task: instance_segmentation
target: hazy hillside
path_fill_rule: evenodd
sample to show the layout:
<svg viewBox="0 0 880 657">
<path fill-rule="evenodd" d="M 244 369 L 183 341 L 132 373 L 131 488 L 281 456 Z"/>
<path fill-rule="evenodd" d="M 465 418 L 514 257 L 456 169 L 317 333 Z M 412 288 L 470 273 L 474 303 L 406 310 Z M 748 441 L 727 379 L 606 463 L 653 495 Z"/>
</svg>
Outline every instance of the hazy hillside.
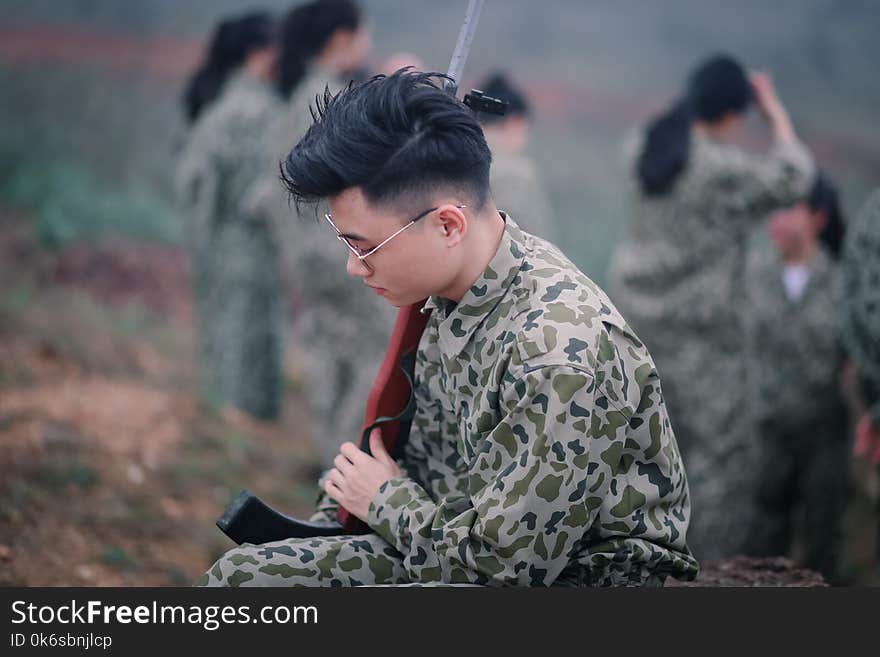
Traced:
<svg viewBox="0 0 880 657">
<path fill-rule="evenodd" d="M 672 2 L 487 0 L 467 75 L 471 82 L 494 68 L 507 69 L 531 91 L 539 118 L 533 147 L 563 224 L 562 235 L 572 257 L 597 279 L 603 280 L 608 250 L 626 216 L 625 192 L 618 160 L 618 144 L 625 131 L 659 109 L 677 93 L 690 66 L 703 55 L 724 48 L 751 65 L 771 71 L 803 134 L 823 162 L 843 184 L 847 205 L 853 210 L 880 178 L 880 134 L 874 120 L 880 111 L 880 46 L 876 37 L 880 23 L 880 5 L 870 0 L 782 0 L 774 3 L 677 0 Z M 8 193 L 10 175 L 16 194 L 34 178 L 65 179 L 67 169 L 85 170 L 96 186 L 119 187 L 167 213 L 170 163 L 182 130 L 177 104 L 180 86 L 199 56 L 199 45 L 219 15 L 253 6 L 248 3 L 223 0 L 207 3 L 190 0 L 92 1 L 8 0 L 0 6 L 0 79 L 5 91 L 0 112 L 0 186 Z M 364 0 L 374 34 L 376 62 L 399 50 L 415 52 L 434 68 L 445 70 L 467 2 Z M 291 4 L 272 0 L 259 4 L 284 9 Z"/>
</svg>

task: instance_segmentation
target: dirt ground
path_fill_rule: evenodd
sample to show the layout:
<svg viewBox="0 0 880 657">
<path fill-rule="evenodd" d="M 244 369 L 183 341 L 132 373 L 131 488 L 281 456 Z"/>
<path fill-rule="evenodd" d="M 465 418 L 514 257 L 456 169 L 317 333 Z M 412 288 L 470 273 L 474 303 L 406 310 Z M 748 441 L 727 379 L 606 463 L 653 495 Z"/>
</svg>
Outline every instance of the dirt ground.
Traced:
<svg viewBox="0 0 880 657">
<path fill-rule="evenodd" d="M 246 487 L 290 514 L 307 514 L 318 492 L 311 478 L 311 455 L 295 366 L 287 368 L 284 418 L 276 425 L 258 423 L 230 410 L 200 406 L 195 397 L 188 274 L 185 256 L 174 248 L 124 244 L 75 247 L 57 254 L 40 250 L 31 239 L 25 222 L 4 215 L 0 243 L 0 423 L 0 585 L 189 585 L 232 543 L 213 524 L 239 489 Z"/>
<path fill-rule="evenodd" d="M 667 586 L 678 587 L 823 587 L 829 586 L 820 574 L 814 571 L 797 567 L 792 560 L 781 557 L 763 559 L 744 557 L 737 557 L 725 560 L 702 562 L 699 577 L 694 582 L 678 582 L 674 580 L 668 581 Z"/>
<path fill-rule="evenodd" d="M 0 211 L 0 445 L 0 585 L 53 586 L 113 586 L 186 585 L 194 581 L 231 543 L 213 523 L 240 488 L 248 487 L 274 506 L 294 515 L 307 515 L 318 492 L 312 477 L 312 453 L 293 344 L 286 365 L 285 412 L 277 424 L 258 423 L 230 410 L 201 406 L 195 396 L 189 276 L 185 255 L 178 249 L 120 242 L 70 247 L 56 254 L 39 248 L 31 237 L 27 218 Z M 683 586 L 824 586 L 822 577 L 783 559 L 737 559 L 703 563 L 699 580 Z M 867 498 L 873 491 L 860 489 L 848 519 L 847 561 L 852 584 L 875 584 L 872 514 Z"/>
</svg>

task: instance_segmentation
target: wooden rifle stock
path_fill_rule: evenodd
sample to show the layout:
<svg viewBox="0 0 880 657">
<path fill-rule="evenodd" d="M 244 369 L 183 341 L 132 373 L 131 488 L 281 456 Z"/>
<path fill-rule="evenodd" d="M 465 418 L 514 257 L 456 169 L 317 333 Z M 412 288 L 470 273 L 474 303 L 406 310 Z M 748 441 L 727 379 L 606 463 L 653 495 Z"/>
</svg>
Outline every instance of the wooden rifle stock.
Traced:
<svg viewBox="0 0 880 657">
<path fill-rule="evenodd" d="M 369 435 L 374 428 L 379 427 L 385 447 L 394 458 L 398 457 L 408 436 L 415 405 L 412 377 L 418 344 L 430 314 L 421 312 L 424 301 L 399 309 L 385 355 L 371 389 L 367 402 L 360 446 L 369 454 Z M 346 534 L 362 534 L 371 531 L 365 523 L 340 506 L 336 523 L 302 521 L 280 513 L 264 503 L 249 491 L 244 490 L 227 508 L 216 524 L 225 533 L 238 544 L 245 543 L 259 544 L 292 538 L 305 538 Z"/>
<path fill-rule="evenodd" d="M 415 406 L 413 384 L 412 380 L 416 353 L 420 339 L 429 318 L 429 313 L 422 313 L 420 309 L 424 306 L 423 302 L 401 308 L 398 312 L 385 355 L 371 389 L 367 402 L 360 446 L 363 451 L 370 454 L 369 437 L 374 428 L 379 427 L 386 450 L 395 458 L 399 457 L 409 433 L 410 425 Z M 340 507 L 337 518 L 346 533 L 366 533 L 371 531 L 365 523 Z"/>
</svg>

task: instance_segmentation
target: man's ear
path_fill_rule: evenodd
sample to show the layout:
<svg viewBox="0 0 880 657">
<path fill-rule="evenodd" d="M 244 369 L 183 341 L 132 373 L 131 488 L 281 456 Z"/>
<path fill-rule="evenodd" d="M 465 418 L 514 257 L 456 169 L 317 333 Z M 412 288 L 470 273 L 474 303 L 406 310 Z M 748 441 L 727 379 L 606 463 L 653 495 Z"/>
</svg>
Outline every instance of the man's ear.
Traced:
<svg viewBox="0 0 880 657">
<path fill-rule="evenodd" d="M 452 204 L 446 204 L 439 207 L 436 213 L 435 224 L 449 247 L 455 246 L 459 244 L 469 228 L 467 218 L 461 209 Z"/>
</svg>

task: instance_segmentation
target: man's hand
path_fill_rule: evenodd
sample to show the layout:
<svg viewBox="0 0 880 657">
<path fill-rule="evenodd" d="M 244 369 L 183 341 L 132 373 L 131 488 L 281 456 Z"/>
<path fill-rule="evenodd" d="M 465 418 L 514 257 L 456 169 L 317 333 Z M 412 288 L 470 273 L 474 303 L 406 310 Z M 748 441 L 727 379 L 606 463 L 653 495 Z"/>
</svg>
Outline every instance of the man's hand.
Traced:
<svg viewBox="0 0 880 657">
<path fill-rule="evenodd" d="M 795 134 L 787 111 L 777 95 L 770 76 L 762 72 L 752 72 L 749 77 L 755 103 L 759 111 L 769 123 L 771 130 L 777 138 L 787 142 L 795 140 Z"/>
<path fill-rule="evenodd" d="M 392 478 L 400 476 L 404 473 L 384 448 L 379 429 L 374 429 L 370 435 L 370 448 L 373 456 L 368 455 L 351 442 L 344 443 L 334 461 L 335 466 L 328 474 L 324 483 L 325 492 L 356 517 L 366 522 L 371 500 L 385 482 Z"/>
</svg>

